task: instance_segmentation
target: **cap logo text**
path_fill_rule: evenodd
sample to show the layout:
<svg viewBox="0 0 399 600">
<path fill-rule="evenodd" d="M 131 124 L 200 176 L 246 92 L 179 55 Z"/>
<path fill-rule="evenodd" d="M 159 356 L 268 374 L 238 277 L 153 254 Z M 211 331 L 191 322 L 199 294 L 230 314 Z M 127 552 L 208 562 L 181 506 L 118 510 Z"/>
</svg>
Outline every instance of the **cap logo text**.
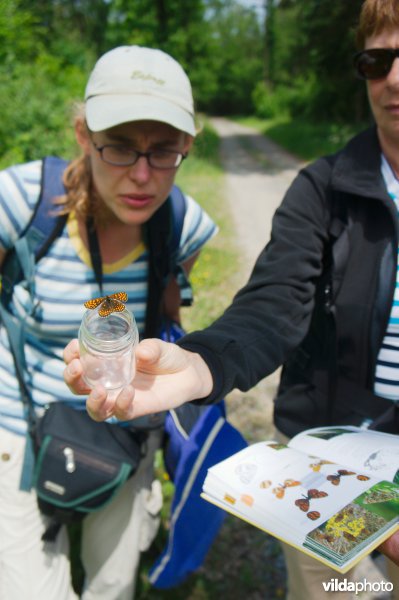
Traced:
<svg viewBox="0 0 399 600">
<path fill-rule="evenodd" d="M 131 79 L 151 80 L 158 84 L 158 85 L 162 85 L 165 84 L 165 80 L 159 79 L 149 74 L 147 74 L 139 70 L 134 70 L 131 75 Z"/>
</svg>

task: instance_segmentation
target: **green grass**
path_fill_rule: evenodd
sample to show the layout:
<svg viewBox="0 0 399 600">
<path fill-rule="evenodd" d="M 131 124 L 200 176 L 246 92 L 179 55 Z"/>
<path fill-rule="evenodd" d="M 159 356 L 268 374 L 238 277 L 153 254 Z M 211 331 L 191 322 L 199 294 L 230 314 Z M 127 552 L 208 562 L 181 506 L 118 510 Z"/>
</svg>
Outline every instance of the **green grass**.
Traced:
<svg viewBox="0 0 399 600">
<path fill-rule="evenodd" d="M 224 174 L 220 164 L 219 151 L 219 140 L 217 135 L 207 123 L 197 138 L 193 150 L 178 172 L 177 183 L 202 206 L 219 227 L 219 233 L 205 246 L 193 268 L 190 278 L 194 294 L 194 306 L 182 309 L 182 321 L 187 330 L 201 329 L 215 320 L 229 303 L 236 289 L 234 284 L 237 267 L 238 251 L 234 244 L 234 231 L 232 219 L 225 200 L 223 187 L 224 181 Z"/>
<path fill-rule="evenodd" d="M 286 118 L 284 119 L 264 120 L 253 117 L 235 117 L 235 121 L 253 128 L 265 135 L 299 158 L 310 161 L 322 155 L 333 153 L 342 147 L 352 136 L 366 127 L 368 123 L 363 123 L 355 125 L 341 124 L 329 122 L 307 122 L 303 120 Z"/>
</svg>

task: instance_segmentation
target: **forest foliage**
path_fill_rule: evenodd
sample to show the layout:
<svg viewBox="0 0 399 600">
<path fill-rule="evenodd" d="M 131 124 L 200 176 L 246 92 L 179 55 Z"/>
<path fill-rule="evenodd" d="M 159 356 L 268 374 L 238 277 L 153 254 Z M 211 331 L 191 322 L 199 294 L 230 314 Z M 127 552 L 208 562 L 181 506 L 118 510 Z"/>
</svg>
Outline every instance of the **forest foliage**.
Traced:
<svg viewBox="0 0 399 600">
<path fill-rule="evenodd" d="M 197 110 L 208 114 L 235 115 L 256 115 L 263 118 L 287 117 L 313 120 L 332 120 L 339 123 L 369 118 L 363 83 L 354 77 L 351 61 L 354 51 L 353 30 L 362 1 L 336 2 L 329 0 L 262 0 L 253 3 L 234 0 L 83 0 L 0 0 L 0 103 L 2 107 L 0 126 L 0 165 L 4 166 L 13 162 L 37 158 L 45 154 L 58 153 L 68 156 L 74 151 L 70 124 L 72 103 L 82 99 L 87 76 L 98 56 L 113 47 L 125 44 L 137 44 L 161 48 L 179 60 L 192 80 Z"/>
</svg>

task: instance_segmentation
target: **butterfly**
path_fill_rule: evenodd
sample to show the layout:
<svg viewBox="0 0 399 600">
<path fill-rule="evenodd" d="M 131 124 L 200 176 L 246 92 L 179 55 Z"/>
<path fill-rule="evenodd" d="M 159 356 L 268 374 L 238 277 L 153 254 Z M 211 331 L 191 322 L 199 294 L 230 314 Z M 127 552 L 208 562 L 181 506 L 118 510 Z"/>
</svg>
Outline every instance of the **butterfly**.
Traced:
<svg viewBox="0 0 399 600">
<path fill-rule="evenodd" d="M 311 499 L 316 499 L 323 498 L 329 495 L 327 494 L 329 493 L 315 489 L 309 489 L 307 495 L 307 497 L 300 498 L 295 501 L 295 505 L 303 511 L 303 512 L 307 512 L 309 510 L 310 502 Z"/>
<path fill-rule="evenodd" d="M 270 480 L 263 480 L 260 484 L 260 488 L 264 489 L 268 489 L 272 484 L 272 481 Z"/>
<path fill-rule="evenodd" d="M 357 479 L 361 481 L 368 481 L 370 478 L 368 476 L 359 474 L 358 476 L 357 474 Z"/>
<path fill-rule="evenodd" d="M 342 476 L 346 476 L 353 475 L 356 473 L 350 471 L 344 470 L 339 470 L 338 469 L 337 474 L 327 476 L 327 480 L 331 482 L 333 485 L 337 486 L 340 484 L 340 480 Z"/>
<path fill-rule="evenodd" d="M 98 313 L 100 317 L 108 317 L 111 313 L 116 312 L 122 312 L 125 308 L 125 303 L 128 298 L 127 294 L 124 292 L 120 292 L 90 300 L 84 303 L 85 307 L 91 310 L 93 310 L 99 306 Z"/>
<path fill-rule="evenodd" d="M 272 489 L 272 491 L 276 496 L 278 499 L 282 499 L 284 497 L 286 488 L 293 487 L 300 485 L 301 483 L 300 481 L 296 481 L 292 479 L 286 479 L 283 485 L 280 484 L 276 487 Z"/>
<path fill-rule="evenodd" d="M 321 460 L 316 463 L 313 463 L 308 466 L 315 472 L 319 472 L 322 466 L 325 465 L 330 464 L 334 464 L 330 461 L 326 460 Z"/>
</svg>

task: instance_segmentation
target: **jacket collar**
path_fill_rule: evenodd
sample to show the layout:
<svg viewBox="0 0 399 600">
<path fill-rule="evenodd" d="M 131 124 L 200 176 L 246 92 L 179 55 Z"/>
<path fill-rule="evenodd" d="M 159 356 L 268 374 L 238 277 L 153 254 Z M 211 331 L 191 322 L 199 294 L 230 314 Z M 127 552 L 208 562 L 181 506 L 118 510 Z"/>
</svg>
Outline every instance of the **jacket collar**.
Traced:
<svg viewBox="0 0 399 600">
<path fill-rule="evenodd" d="M 333 168 L 331 181 L 332 187 L 338 190 L 370 198 L 376 198 L 386 202 L 390 202 L 383 179 L 381 172 L 381 150 L 375 126 L 359 134 L 352 138 L 342 151 L 338 153 L 336 162 Z"/>
</svg>

